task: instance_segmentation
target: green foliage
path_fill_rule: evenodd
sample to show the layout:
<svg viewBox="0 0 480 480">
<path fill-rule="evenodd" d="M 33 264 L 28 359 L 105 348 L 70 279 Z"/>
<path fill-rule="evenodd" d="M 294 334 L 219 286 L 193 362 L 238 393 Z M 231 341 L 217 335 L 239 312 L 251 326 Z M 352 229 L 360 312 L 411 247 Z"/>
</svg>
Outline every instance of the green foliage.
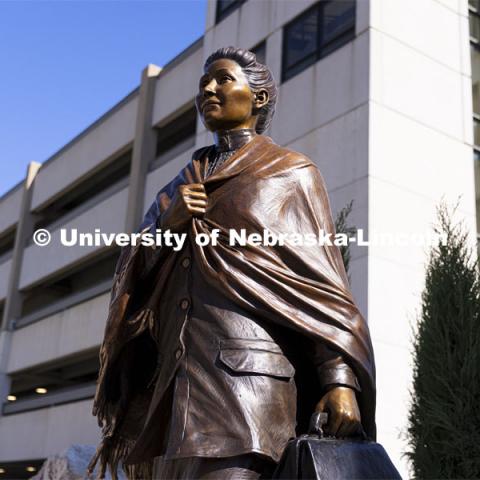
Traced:
<svg viewBox="0 0 480 480">
<path fill-rule="evenodd" d="M 335 229 L 337 234 L 341 233 L 350 236 L 355 234 L 357 230 L 355 226 L 349 226 L 347 222 L 348 217 L 352 210 L 353 206 L 353 200 L 351 200 L 350 203 L 339 212 L 335 220 Z M 345 245 L 342 245 L 339 247 L 341 252 L 343 261 L 347 274 L 348 274 L 351 256 L 350 255 L 349 244 Z"/>
<path fill-rule="evenodd" d="M 467 236 L 462 225 L 452 225 L 452 215 L 444 204 L 437 209 L 438 225 L 435 230 L 439 234 L 443 234 L 444 242 L 432 249 L 426 273 L 426 282 L 422 297 L 422 311 L 414 341 L 414 367 L 412 401 L 409 415 L 408 434 L 409 450 L 406 454 L 411 461 L 415 479 L 480 479 L 480 300 L 478 266 L 467 246 Z"/>
</svg>

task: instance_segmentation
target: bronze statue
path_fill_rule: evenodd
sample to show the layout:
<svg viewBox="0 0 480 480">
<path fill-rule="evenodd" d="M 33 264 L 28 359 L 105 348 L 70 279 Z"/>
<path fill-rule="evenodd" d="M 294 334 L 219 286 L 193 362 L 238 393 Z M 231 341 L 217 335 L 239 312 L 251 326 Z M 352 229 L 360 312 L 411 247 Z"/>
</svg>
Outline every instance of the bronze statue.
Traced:
<svg viewBox="0 0 480 480">
<path fill-rule="evenodd" d="M 353 300 L 339 249 L 335 246 L 231 246 L 227 240 L 229 230 L 306 233 L 335 232 L 326 189 L 318 168 L 306 156 L 275 144 L 272 139 L 261 134 L 268 128 L 274 112 L 277 92 L 271 72 L 249 51 L 230 47 L 217 50 L 206 61 L 196 97 L 196 107 L 207 129 L 213 132 L 215 143 L 194 152 L 192 159 L 176 178 L 159 191 L 138 231 L 151 233 L 158 229 L 187 233 L 188 239 L 181 252 L 165 247 L 132 246 L 123 249 L 116 268 L 104 341 L 100 351 L 101 368 L 93 410 L 103 429 L 103 440 L 91 465 L 100 460 L 100 478 L 109 464 L 113 472 L 122 461 L 130 478 L 269 478 L 288 440 L 305 430 L 313 411 L 329 411 L 328 433 L 344 438 L 364 431 L 372 440 L 375 436 L 375 402 L 374 361 L 368 327 Z M 199 233 L 209 233 L 214 229 L 221 230 L 217 245 L 200 246 L 193 240 Z"/>
</svg>

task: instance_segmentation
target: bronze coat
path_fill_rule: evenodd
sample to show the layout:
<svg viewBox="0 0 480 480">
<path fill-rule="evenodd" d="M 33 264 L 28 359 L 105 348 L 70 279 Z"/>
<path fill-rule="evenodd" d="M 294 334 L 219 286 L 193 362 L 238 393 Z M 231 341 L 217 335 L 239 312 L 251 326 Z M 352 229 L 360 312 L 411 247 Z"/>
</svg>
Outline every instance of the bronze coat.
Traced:
<svg viewBox="0 0 480 480">
<path fill-rule="evenodd" d="M 358 395 L 364 429 L 371 438 L 375 438 L 375 390 L 373 353 L 368 328 L 352 297 L 339 249 L 334 246 L 228 246 L 228 229 L 245 229 L 249 233 L 267 230 L 278 233 L 334 233 L 327 192 L 318 168 L 306 156 L 276 145 L 268 136 L 258 135 L 242 147 L 211 176 L 204 179 L 211 146 L 195 151 L 191 161 L 175 179 L 159 192 L 141 227 L 141 231 L 155 231 L 157 218 L 167 208 L 178 185 L 203 182 L 208 196 L 208 208 L 204 218 L 193 218 L 188 228 L 190 256 L 205 282 L 204 295 L 228 299 L 239 311 L 246 312 L 268 331 L 278 331 L 280 340 L 274 339 L 270 354 L 285 354 L 305 339 L 323 345 L 340 354 L 356 374 L 361 390 Z M 155 444 L 160 401 L 181 362 L 176 350 L 183 347 L 181 327 L 160 317 L 163 296 L 183 252 L 175 252 L 171 249 L 136 246 L 124 249 L 117 265 L 104 340 L 100 351 L 101 367 L 94 407 L 104 434 L 103 458 L 113 463 L 131 454 L 128 463 L 148 462 L 152 455 L 157 455 Z M 283 369 L 296 368 L 296 382 L 299 393 L 297 418 L 300 431 L 322 392 L 302 359 L 289 358 Z M 277 434 L 268 434 L 270 444 L 277 442 L 276 452 L 270 454 L 275 460 L 292 430 L 290 424 L 282 426 L 273 408 L 267 409 L 253 422 L 243 421 L 245 432 L 236 432 L 248 438 L 258 434 L 259 425 L 273 424 Z M 197 233 L 210 233 L 213 228 L 221 229 L 219 244 L 201 247 L 192 240 Z M 284 390 L 284 405 L 291 405 L 292 388 Z M 258 362 L 271 369 L 279 361 L 265 358 Z M 226 397 L 225 411 L 238 411 Z M 277 385 L 291 385 L 286 379 L 277 379 Z M 255 410 L 255 398 L 250 398 L 250 407 Z M 242 360 L 252 362 L 252 355 Z"/>
</svg>

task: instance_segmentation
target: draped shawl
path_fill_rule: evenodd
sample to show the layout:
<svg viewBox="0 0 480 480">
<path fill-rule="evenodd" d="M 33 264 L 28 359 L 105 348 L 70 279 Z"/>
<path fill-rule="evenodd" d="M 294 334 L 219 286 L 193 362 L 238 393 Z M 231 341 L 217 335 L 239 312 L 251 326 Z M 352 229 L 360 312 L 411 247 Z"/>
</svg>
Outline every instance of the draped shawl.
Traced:
<svg viewBox="0 0 480 480">
<path fill-rule="evenodd" d="M 160 190 L 145 217 L 139 231 L 154 231 L 158 217 L 167 209 L 178 185 L 203 182 L 208 196 L 208 207 L 205 216 L 192 218 L 187 228 L 188 239 L 196 250 L 194 257 L 208 282 L 213 295 L 222 293 L 261 321 L 270 322 L 325 344 L 342 355 L 357 376 L 361 389 L 358 395 L 363 427 L 370 438 L 375 438 L 375 380 L 373 352 L 367 324 L 353 300 L 339 247 L 326 245 L 261 245 L 233 246 L 229 244 L 229 229 L 244 229 L 249 233 L 262 233 L 265 229 L 278 234 L 310 234 L 335 233 L 325 183 L 317 167 L 306 156 L 275 144 L 270 137 L 258 134 L 206 179 L 208 158 L 213 156 L 213 146 L 197 150 L 188 165 L 170 183 Z M 90 467 L 99 459 L 104 468 L 107 463 L 114 468 L 128 456 L 145 423 L 152 398 L 155 368 L 163 368 L 156 364 L 156 340 L 164 333 L 162 319 L 157 316 L 158 306 L 178 252 L 166 247 L 149 247 L 138 245 L 124 248 L 117 263 L 104 338 L 100 351 L 100 370 L 93 410 L 103 431 L 103 440 Z M 200 246 L 192 240 L 198 233 L 209 233 L 215 228 L 221 230 L 217 245 Z M 151 463 L 126 467 L 129 478 L 151 478 Z"/>
</svg>

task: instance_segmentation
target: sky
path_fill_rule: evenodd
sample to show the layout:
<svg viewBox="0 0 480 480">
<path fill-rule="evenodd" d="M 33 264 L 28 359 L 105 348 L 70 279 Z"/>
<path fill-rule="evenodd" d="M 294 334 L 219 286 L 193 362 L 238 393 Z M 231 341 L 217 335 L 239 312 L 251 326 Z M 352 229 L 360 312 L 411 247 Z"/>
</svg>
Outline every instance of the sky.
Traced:
<svg viewBox="0 0 480 480">
<path fill-rule="evenodd" d="M 43 162 L 139 85 L 142 70 L 148 64 L 164 65 L 203 34 L 206 17 L 207 0 L 33 0 L 0 0 L 0 197 L 24 178 L 29 161 Z"/>
</svg>

